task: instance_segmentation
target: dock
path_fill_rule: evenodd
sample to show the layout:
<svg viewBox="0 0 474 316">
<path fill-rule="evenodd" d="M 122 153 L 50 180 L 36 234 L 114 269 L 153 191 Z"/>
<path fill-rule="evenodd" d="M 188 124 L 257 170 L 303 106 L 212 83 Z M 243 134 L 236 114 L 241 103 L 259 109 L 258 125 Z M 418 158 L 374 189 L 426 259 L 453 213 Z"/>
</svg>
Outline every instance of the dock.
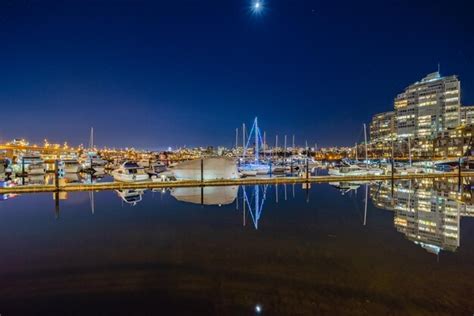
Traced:
<svg viewBox="0 0 474 316">
<path fill-rule="evenodd" d="M 455 178 L 474 177 L 474 171 L 463 171 L 461 172 L 429 173 L 419 174 L 410 174 L 404 175 L 398 174 L 358 176 L 325 176 L 281 177 L 272 177 L 264 178 L 252 177 L 235 179 L 209 180 L 199 181 L 201 180 L 152 181 L 134 182 L 102 182 L 86 184 L 84 183 L 68 183 L 60 185 L 53 184 L 43 185 L 31 185 L 7 187 L 0 187 L 0 194 L 13 194 L 30 193 L 53 192 L 101 191 L 110 190 L 141 189 L 156 189 L 165 188 L 188 187 L 221 186 L 252 185 L 298 184 L 324 183 L 335 182 L 359 182 L 397 180 L 446 178 Z"/>
</svg>

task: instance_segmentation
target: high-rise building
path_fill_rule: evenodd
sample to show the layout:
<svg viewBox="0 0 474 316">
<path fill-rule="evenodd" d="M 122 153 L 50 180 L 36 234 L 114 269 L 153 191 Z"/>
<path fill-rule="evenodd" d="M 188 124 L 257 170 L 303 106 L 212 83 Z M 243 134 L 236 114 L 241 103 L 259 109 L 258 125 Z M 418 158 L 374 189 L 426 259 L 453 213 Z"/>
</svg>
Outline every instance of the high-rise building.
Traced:
<svg viewBox="0 0 474 316">
<path fill-rule="evenodd" d="M 460 109 L 460 124 L 465 125 L 470 125 L 474 124 L 474 106 L 462 106 Z"/>
<path fill-rule="evenodd" d="M 376 114 L 372 117 L 372 121 L 370 124 L 370 138 L 371 142 L 377 142 L 388 141 L 393 140 L 396 135 L 395 122 L 395 111 L 391 111 L 387 112 Z"/>
<path fill-rule="evenodd" d="M 440 76 L 439 72 L 435 72 L 428 75 L 420 81 L 414 83 L 406 88 L 404 92 L 400 94 L 395 98 L 394 103 L 395 108 L 397 137 L 402 138 L 412 137 L 420 139 L 435 137 L 438 133 L 448 129 L 457 127 L 460 123 L 460 96 L 461 92 L 460 83 L 456 75 L 445 77 Z"/>
<path fill-rule="evenodd" d="M 374 115 L 370 124 L 370 151 L 373 156 L 386 158 L 391 156 L 392 148 L 392 142 L 396 137 L 395 118 L 395 114 L 394 110 L 389 112 L 380 113 Z"/>
</svg>

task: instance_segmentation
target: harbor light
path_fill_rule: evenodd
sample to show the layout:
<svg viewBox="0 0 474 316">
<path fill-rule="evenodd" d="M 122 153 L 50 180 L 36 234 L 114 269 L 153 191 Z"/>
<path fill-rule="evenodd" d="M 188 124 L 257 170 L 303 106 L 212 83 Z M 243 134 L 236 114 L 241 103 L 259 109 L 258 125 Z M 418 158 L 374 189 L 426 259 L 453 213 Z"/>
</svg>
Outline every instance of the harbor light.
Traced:
<svg viewBox="0 0 474 316">
<path fill-rule="evenodd" d="M 263 310 L 261 305 L 259 304 L 258 303 L 255 307 L 255 312 L 258 314 L 260 314 L 262 311 Z"/>
</svg>

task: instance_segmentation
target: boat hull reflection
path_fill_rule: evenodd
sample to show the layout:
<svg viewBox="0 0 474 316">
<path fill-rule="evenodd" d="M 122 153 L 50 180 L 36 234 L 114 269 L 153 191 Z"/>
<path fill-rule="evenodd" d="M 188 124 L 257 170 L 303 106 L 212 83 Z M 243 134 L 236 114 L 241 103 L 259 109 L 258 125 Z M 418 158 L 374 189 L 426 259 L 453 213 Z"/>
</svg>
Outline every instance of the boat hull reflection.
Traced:
<svg viewBox="0 0 474 316">
<path fill-rule="evenodd" d="M 238 193 L 238 186 L 222 186 L 220 187 L 203 187 L 175 188 L 171 189 L 171 195 L 179 201 L 196 204 L 211 205 L 225 205 L 232 204 L 236 200 Z"/>
</svg>

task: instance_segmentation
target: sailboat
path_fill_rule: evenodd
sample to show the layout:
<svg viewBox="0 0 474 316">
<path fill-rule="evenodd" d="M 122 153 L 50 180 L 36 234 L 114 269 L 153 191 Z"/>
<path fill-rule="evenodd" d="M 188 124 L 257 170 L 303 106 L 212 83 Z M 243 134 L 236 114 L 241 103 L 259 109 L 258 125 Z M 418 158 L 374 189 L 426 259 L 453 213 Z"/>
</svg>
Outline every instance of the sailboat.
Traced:
<svg viewBox="0 0 474 316">
<path fill-rule="evenodd" d="M 270 173 L 271 169 L 270 164 L 264 163 L 260 160 L 260 147 L 264 148 L 264 144 L 260 130 L 258 126 L 258 118 L 256 117 L 252 126 L 250 133 L 250 135 L 254 135 L 255 146 L 254 149 L 254 157 L 253 161 L 247 162 L 246 159 L 246 154 L 250 143 L 251 137 L 247 140 L 247 143 L 245 143 L 245 129 L 243 132 L 243 140 L 244 146 L 243 155 L 241 159 L 241 163 L 239 167 L 239 171 L 241 175 L 245 176 L 249 176 L 264 175 Z"/>
<path fill-rule="evenodd" d="M 94 150 L 93 133 L 94 132 L 93 127 L 91 127 L 90 142 L 89 151 L 81 156 L 81 160 L 83 169 L 90 172 L 102 174 L 105 173 L 105 166 L 107 162 L 100 157 L 98 153 Z"/>
<path fill-rule="evenodd" d="M 328 174 L 334 176 L 352 176 L 375 175 L 381 175 L 384 173 L 382 169 L 378 168 L 369 167 L 367 137 L 366 124 L 364 124 L 364 130 L 365 152 L 365 166 L 361 166 L 357 164 L 353 164 L 346 160 L 343 161 L 344 165 L 342 167 L 338 168 L 329 169 Z M 356 151 L 357 153 L 357 148 Z"/>
</svg>

